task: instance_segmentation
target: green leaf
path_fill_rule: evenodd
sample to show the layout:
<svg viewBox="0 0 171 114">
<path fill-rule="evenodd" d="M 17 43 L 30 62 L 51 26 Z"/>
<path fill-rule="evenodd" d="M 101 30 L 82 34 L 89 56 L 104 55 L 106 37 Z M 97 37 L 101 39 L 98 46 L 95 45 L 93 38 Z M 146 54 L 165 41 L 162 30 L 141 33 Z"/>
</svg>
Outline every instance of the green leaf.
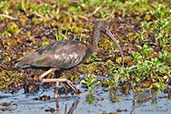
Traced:
<svg viewBox="0 0 171 114">
<path fill-rule="evenodd" d="M 140 49 L 141 49 L 144 48 L 139 45 L 136 46 Z"/>
<path fill-rule="evenodd" d="M 152 28 L 153 31 L 158 34 L 159 33 L 156 29 Z"/>
</svg>

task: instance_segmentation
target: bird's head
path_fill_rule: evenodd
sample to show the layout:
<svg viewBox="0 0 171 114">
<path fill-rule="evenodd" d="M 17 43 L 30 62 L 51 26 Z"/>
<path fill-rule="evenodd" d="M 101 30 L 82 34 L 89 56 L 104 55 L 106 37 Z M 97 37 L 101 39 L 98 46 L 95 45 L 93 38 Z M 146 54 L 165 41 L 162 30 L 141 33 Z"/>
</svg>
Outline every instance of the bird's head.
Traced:
<svg viewBox="0 0 171 114">
<path fill-rule="evenodd" d="M 122 63 L 124 66 L 124 58 L 122 50 L 120 46 L 115 38 L 109 29 L 109 26 L 107 22 L 102 21 L 98 21 L 95 23 L 94 30 L 96 27 L 97 31 L 98 29 L 103 33 L 107 35 L 108 37 L 112 39 L 115 44 L 118 48 L 121 54 L 122 59 Z"/>
<path fill-rule="evenodd" d="M 97 21 L 95 24 L 94 28 L 97 28 L 102 32 L 106 34 L 106 33 L 109 29 L 108 23 L 104 21 Z"/>
</svg>

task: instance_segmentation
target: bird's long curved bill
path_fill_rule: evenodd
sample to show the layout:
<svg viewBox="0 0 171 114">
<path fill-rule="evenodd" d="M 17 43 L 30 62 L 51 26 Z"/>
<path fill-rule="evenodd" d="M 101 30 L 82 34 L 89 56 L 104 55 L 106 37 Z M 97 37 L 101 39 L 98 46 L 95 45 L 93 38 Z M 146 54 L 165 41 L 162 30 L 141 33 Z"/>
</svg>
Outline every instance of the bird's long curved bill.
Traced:
<svg viewBox="0 0 171 114">
<path fill-rule="evenodd" d="M 115 38 L 112 33 L 108 30 L 107 29 L 106 35 L 107 33 L 108 37 L 110 37 L 114 42 L 118 48 L 121 54 L 122 60 L 122 65 L 124 65 L 124 59 L 123 52 L 120 46 Z"/>
</svg>

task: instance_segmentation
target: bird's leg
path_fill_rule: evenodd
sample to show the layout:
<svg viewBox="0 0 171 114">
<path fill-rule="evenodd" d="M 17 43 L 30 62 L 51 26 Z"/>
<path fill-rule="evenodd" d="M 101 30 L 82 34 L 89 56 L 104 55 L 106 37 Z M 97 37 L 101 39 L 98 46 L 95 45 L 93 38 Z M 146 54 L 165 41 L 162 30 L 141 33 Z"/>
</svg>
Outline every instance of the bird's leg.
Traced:
<svg viewBox="0 0 171 114">
<path fill-rule="evenodd" d="M 39 76 L 38 80 L 42 82 L 44 77 L 50 73 L 55 71 L 60 69 L 58 68 L 52 68 L 50 69 L 41 75 Z"/>
<path fill-rule="evenodd" d="M 72 84 L 72 82 L 66 79 L 43 79 L 46 75 L 48 75 L 49 73 L 54 72 L 54 71 L 59 70 L 58 68 L 52 68 L 50 69 L 41 75 L 39 77 L 38 80 L 41 81 L 42 83 L 47 83 L 47 82 L 56 82 L 57 87 L 59 85 L 59 82 L 66 82 L 70 88 L 77 94 L 81 92 L 76 88 L 74 84 Z M 56 95 L 56 92 L 55 95 Z M 58 88 L 58 87 L 57 88 Z"/>
<path fill-rule="evenodd" d="M 41 83 L 42 81 L 43 83 L 52 82 L 66 82 L 71 89 L 77 94 L 81 92 L 76 88 L 74 84 L 70 83 L 72 82 L 66 79 L 42 79 Z"/>
<path fill-rule="evenodd" d="M 58 92 L 59 82 L 57 80 L 56 85 L 55 92 L 54 96 L 55 94 L 55 100 L 59 99 L 58 98 Z"/>
</svg>

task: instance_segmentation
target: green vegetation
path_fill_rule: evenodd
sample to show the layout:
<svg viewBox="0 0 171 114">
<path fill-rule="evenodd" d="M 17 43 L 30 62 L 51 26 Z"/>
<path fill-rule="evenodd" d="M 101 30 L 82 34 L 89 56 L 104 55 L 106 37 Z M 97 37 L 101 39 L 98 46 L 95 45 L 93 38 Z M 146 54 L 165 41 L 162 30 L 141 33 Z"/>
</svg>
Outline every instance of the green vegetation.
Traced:
<svg viewBox="0 0 171 114">
<path fill-rule="evenodd" d="M 92 87 L 94 86 L 92 85 L 97 83 L 97 79 L 95 78 L 90 77 L 86 77 L 85 80 L 82 80 L 81 83 L 85 84 L 88 88 L 89 91 L 92 91 L 95 87 L 96 86 Z"/>
<path fill-rule="evenodd" d="M 171 74 L 171 51 L 170 47 L 171 37 L 171 5 L 170 0 L 114 0 L 61 0 L 57 2 L 54 0 L 50 0 L 47 2 L 36 1 L 32 2 L 28 0 L 18 0 L 16 1 L 10 0 L 0 2 L 0 48 L 1 46 L 0 55 L 0 90 L 5 91 L 10 91 L 11 87 L 22 87 L 23 83 L 23 78 L 29 79 L 41 73 L 42 72 L 31 70 L 28 74 L 28 70 L 23 71 L 23 70 L 16 71 L 13 67 L 15 60 L 16 60 L 37 48 L 56 40 L 60 40 L 73 39 L 80 40 L 88 44 L 90 39 L 90 32 L 92 29 L 93 22 L 99 20 L 104 20 L 110 22 L 110 28 L 113 33 L 118 39 L 124 53 L 125 61 L 125 67 L 121 66 L 121 58 L 118 51 L 112 41 L 108 40 L 104 35 L 99 44 L 100 49 L 83 64 L 82 64 L 77 68 L 77 72 L 72 72 L 72 77 L 73 81 L 79 80 L 78 76 L 81 74 L 96 74 L 94 75 L 109 76 L 104 80 L 100 80 L 101 84 L 99 84 L 99 80 L 92 78 L 85 78 L 83 82 L 91 92 L 96 87 L 101 85 L 105 87 L 105 90 L 117 89 L 127 86 L 135 91 L 143 91 L 146 89 L 155 89 L 160 91 L 167 87 L 170 82 Z M 71 76 L 70 72 L 62 75 L 67 78 Z"/>
</svg>

